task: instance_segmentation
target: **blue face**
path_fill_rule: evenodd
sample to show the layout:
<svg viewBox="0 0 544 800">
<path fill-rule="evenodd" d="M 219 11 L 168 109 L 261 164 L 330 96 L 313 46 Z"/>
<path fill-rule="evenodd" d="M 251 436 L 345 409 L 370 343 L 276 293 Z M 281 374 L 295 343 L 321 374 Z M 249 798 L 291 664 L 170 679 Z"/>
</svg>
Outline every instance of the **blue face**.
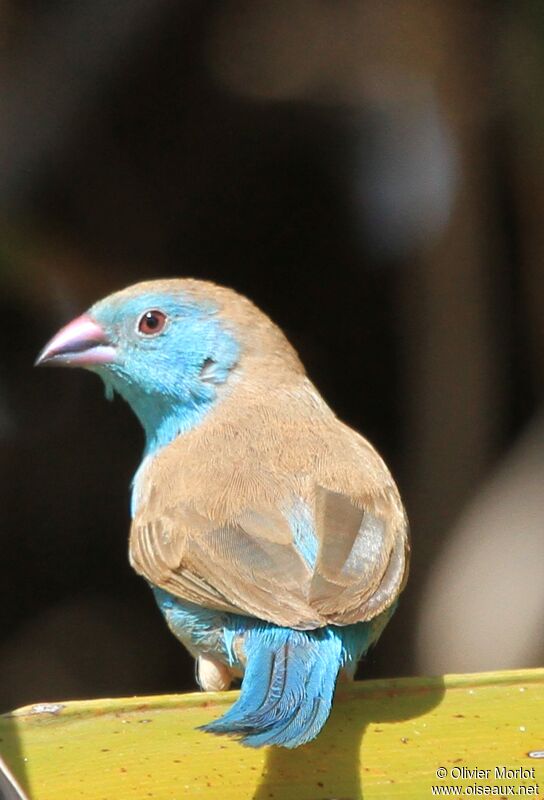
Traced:
<svg viewBox="0 0 544 800">
<path fill-rule="evenodd" d="M 99 302 L 90 309 L 89 315 L 103 327 L 116 352 L 115 363 L 92 367 L 105 381 L 108 395 L 116 391 L 126 399 L 142 422 L 148 438 L 148 450 L 165 443 L 198 422 L 216 400 L 219 386 L 225 383 L 239 358 L 240 348 L 232 332 L 228 331 L 215 305 L 165 293 L 149 293 L 127 299 L 114 297 Z"/>
</svg>

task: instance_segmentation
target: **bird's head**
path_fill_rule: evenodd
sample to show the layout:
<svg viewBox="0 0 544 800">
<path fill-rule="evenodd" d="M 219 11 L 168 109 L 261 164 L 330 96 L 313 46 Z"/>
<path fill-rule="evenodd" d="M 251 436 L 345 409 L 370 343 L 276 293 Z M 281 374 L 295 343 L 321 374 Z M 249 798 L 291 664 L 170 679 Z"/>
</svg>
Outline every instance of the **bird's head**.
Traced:
<svg viewBox="0 0 544 800">
<path fill-rule="evenodd" d="M 245 298 L 228 289 L 206 282 L 186 279 L 145 282 L 116 293 L 96 303 L 85 313 L 60 330 L 44 348 L 36 364 L 84 367 L 100 375 L 110 396 L 116 391 L 127 400 L 143 424 L 148 440 L 148 448 L 166 441 L 195 424 L 240 376 L 240 363 L 249 355 L 262 361 L 276 351 L 280 340 L 297 364 L 298 360 L 277 327 Z"/>
</svg>

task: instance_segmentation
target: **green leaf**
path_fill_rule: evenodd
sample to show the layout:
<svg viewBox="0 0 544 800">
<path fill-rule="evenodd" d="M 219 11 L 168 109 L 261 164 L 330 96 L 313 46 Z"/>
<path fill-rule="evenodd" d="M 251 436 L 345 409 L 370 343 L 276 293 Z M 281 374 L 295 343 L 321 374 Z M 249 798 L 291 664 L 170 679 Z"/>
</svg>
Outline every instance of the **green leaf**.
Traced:
<svg viewBox="0 0 544 800">
<path fill-rule="evenodd" d="M 538 790 L 528 796 L 544 798 L 544 748 L 544 669 L 470 675 L 374 681 L 339 685 L 332 716 L 318 740 L 292 751 L 276 748 L 254 750 L 240 746 L 235 740 L 203 733 L 196 728 L 220 715 L 236 698 L 237 692 L 123 699 L 83 701 L 26 707 L 0 718 L 0 748 L 4 758 L 32 800 L 130 800 L 195 798 L 305 800 L 326 798 L 422 800 L 433 796 L 431 786 L 533 786 L 539 784 Z M 534 778 L 495 778 L 495 768 L 534 770 Z M 457 778 L 460 768 L 490 770 L 488 778 Z M 446 768 L 447 778 L 437 778 L 438 768 Z"/>
</svg>

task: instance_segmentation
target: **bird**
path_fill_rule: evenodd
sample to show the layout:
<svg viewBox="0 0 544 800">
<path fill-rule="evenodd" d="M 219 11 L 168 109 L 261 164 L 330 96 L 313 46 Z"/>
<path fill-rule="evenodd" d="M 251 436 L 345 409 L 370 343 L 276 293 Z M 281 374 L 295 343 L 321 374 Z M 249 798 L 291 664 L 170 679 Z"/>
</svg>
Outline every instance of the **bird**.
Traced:
<svg viewBox="0 0 544 800">
<path fill-rule="evenodd" d="M 230 736 L 249 748 L 273 745 L 292 749 L 315 739 L 329 716 L 338 678 L 352 680 L 359 660 L 377 640 L 394 611 L 407 579 L 410 549 L 407 516 L 393 477 L 375 448 L 360 434 L 341 421 L 323 399 L 282 330 L 248 298 L 229 288 L 195 278 L 147 280 L 107 296 L 59 331 L 41 351 L 36 364 L 84 368 L 101 376 L 108 399 L 117 393 L 130 405 L 145 431 L 145 449 L 132 483 L 129 559 L 135 571 L 146 579 L 171 631 L 195 659 L 197 681 L 204 692 L 226 690 L 241 677 L 241 692 L 227 713 L 202 728 L 211 733 Z"/>
</svg>

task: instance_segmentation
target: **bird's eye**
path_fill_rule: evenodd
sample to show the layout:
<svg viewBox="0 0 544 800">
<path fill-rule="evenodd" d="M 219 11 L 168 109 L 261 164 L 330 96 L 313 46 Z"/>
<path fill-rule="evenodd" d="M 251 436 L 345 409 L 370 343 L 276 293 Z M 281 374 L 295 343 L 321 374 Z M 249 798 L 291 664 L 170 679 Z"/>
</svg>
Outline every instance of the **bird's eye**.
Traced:
<svg viewBox="0 0 544 800">
<path fill-rule="evenodd" d="M 143 334 L 149 336 L 158 334 L 163 330 L 167 320 L 166 314 L 159 310 L 151 310 L 144 313 L 140 319 L 138 325 L 138 331 Z"/>
</svg>

